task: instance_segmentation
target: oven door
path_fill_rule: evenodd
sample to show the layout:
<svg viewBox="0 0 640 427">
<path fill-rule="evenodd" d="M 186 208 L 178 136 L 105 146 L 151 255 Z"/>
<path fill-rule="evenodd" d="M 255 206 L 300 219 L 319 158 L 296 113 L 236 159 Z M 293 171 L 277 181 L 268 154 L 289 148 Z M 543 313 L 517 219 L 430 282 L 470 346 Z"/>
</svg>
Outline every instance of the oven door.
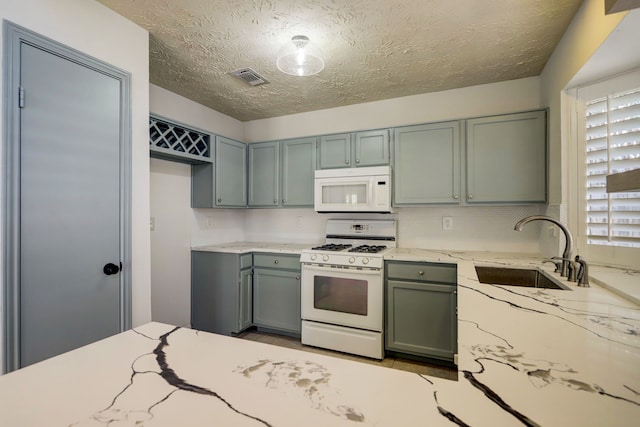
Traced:
<svg viewBox="0 0 640 427">
<path fill-rule="evenodd" d="M 381 332 L 383 328 L 383 280 L 382 269 L 353 269 L 330 266 L 323 266 L 303 264 L 302 269 L 301 294 L 301 311 L 302 319 Z"/>
</svg>

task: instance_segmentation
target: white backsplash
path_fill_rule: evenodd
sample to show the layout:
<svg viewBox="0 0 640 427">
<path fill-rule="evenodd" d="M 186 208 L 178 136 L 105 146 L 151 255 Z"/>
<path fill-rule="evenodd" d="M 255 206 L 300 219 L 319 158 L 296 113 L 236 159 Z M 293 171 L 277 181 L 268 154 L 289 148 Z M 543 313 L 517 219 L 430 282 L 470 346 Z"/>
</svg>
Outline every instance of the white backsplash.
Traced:
<svg viewBox="0 0 640 427">
<path fill-rule="evenodd" d="M 325 223 L 328 218 L 396 218 L 398 222 L 398 246 L 429 249 L 494 251 L 503 252 L 540 253 L 540 237 L 541 223 L 532 223 L 521 232 L 516 232 L 513 228 L 516 222 L 525 216 L 545 213 L 546 206 L 457 207 L 427 207 L 401 208 L 394 214 L 388 215 L 364 214 L 319 214 L 310 209 L 250 209 L 246 211 L 244 230 L 244 239 L 248 241 L 273 241 L 277 242 L 312 243 L 324 241 Z M 453 230 L 442 231 L 442 220 L 444 216 L 453 218 Z"/>
</svg>

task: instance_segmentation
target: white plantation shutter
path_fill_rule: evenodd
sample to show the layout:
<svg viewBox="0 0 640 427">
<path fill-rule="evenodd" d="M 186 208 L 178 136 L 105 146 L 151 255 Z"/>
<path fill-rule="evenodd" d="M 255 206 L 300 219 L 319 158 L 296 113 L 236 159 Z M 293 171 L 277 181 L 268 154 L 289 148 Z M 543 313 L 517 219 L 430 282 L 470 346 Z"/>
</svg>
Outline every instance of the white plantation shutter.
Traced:
<svg viewBox="0 0 640 427">
<path fill-rule="evenodd" d="M 606 193 L 606 175 L 640 168 L 640 87 L 626 92 L 613 94 L 600 98 L 586 101 L 585 123 L 586 127 L 585 139 L 586 157 L 586 214 L 587 240 L 589 244 L 636 247 L 640 247 L 640 192 Z"/>
</svg>

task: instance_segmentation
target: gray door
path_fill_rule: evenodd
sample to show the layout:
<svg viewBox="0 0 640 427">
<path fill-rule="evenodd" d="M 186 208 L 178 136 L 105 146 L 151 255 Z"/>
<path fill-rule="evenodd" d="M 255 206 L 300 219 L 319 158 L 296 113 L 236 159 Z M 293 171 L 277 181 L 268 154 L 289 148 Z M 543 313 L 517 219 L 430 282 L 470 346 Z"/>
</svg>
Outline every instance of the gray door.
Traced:
<svg viewBox="0 0 640 427">
<path fill-rule="evenodd" d="M 20 84 L 24 91 L 24 104 L 20 114 L 19 325 L 20 366 L 25 366 L 117 333 L 120 329 L 120 303 L 121 275 L 117 273 L 108 275 L 102 270 L 109 262 L 120 268 L 120 149 L 120 89 L 121 82 L 114 77 L 22 42 L 20 62 Z"/>
</svg>

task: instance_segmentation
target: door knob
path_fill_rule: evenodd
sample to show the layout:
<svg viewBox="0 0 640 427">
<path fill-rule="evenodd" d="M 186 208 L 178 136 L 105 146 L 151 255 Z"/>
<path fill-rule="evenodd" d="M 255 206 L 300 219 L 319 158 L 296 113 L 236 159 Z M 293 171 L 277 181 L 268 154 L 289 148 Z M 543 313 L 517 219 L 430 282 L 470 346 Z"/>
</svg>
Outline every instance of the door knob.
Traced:
<svg viewBox="0 0 640 427">
<path fill-rule="evenodd" d="M 120 271 L 120 267 L 112 263 L 108 263 L 103 267 L 103 271 L 105 275 L 111 275 L 116 274 Z"/>
</svg>

